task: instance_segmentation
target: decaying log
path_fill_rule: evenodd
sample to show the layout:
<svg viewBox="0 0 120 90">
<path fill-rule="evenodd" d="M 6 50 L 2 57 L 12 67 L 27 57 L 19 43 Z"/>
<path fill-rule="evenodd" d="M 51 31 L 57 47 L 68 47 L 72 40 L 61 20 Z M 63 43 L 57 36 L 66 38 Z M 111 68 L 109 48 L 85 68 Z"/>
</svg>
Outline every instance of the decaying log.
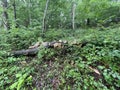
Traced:
<svg viewBox="0 0 120 90">
<path fill-rule="evenodd" d="M 11 52 L 11 54 L 9 55 L 16 56 L 20 56 L 21 55 L 28 56 L 32 55 L 30 56 L 35 55 L 38 53 L 39 49 L 39 47 L 36 47 L 38 48 L 34 48 L 25 50 L 20 50 Z"/>
<path fill-rule="evenodd" d="M 43 48 L 60 48 L 58 49 L 64 48 L 65 45 L 69 43 L 66 41 L 59 40 L 59 41 L 45 42 L 41 42 L 43 43 L 38 42 L 34 45 L 29 47 L 29 48 L 25 50 L 25 49 L 11 52 L 10 55 L 15 56 L 21 56 L 19 55 L 30 56 L 35 55 L 39 52 L 40 48 L 41 45 Z M 83 47 L 84 43 L 85 45 L 88 43 L 85 42 L 81 42 L 83 43 L 74 43 L 71 45 L 77 45 L 78 46 Z M 80 44 L 81 45 L 79 45 L 79 44 Z"/>
<path fill-rule="evenodd" d="M 68 43 L 66 41 L 62 42 L 64 41 L 54 41 L 52 42 L 41 42 L 43 43 L 38 42 L 34 45 L 29 47 L 29 48 L 25 50 L 25 49 L 11 52 L 11 54 L 9 55 L 16 56 L 21 56 L 19 55 L 29 56 L 36 55 L 40 49 L 39 47 L 42 46 L 45 48 L 63 48 L 66 43 Z"/>
</svg>

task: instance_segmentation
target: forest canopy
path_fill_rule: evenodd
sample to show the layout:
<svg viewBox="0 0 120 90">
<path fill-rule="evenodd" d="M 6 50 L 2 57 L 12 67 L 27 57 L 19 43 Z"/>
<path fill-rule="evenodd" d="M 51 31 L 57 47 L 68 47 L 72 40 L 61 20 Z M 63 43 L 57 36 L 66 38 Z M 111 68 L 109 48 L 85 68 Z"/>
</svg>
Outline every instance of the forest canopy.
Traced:
<svg viewBox="0 0 120 90">
<path fill-rule="evenodd" d="M 1 27 L 8 27 L 8 29 L 11 28 L 17 27 L 21 28 L 26 27 L 33 28 L 42 29 L 43 25 L 44 22 L 45 24 L 44 28 L 48 29 L 51 28 L 69 28 L 67 29 L 74 28 L 78 28 L 88 26 L 94 27 L 103 25 L 104 26 L 108 26 L 114 23 L 118 23 L 120 19 L 119 14 L 120 16 L 120 5 L 119 0 L 100 0 L 102 1 L 96 0 L 54 0 L 13 0 L 3 0 L 0 2 L 2 7 L 0 10 L 1 15 L 0 24 Z"/>
</svg>

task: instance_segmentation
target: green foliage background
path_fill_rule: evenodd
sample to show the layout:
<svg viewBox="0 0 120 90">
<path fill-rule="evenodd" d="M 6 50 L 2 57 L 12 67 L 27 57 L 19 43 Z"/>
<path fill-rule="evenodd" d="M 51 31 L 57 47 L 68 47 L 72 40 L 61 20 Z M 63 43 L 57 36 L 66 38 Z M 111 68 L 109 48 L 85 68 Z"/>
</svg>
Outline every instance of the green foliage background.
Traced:
<svg viewBox="0 0 120 90">
<path fill-rule="evenodd" d="M 10 30 L 4 30 L 3 23 L 3 18 L 0 18 L 0 90 L 35 90 L 40 89 L 51 90 L 55 89 L 66 90 L 95 90 L 93 89 L 102 90 L 119 90 L 120 86 L 120 68 L 119 70 L 120 64 L 120 23 L 119 25 L 120 17 L 120 3 L 112 0 L 55 0 L 50 0 L 48 7 L 46 19 L 46 26 L 47 30 L 42 34 L 42 24 L 44 11 L 46 0 L 16 0 L 16 9 L 17 17 L 16 21 L 18 25 L 17 29 L 15 26 L 16 24 L 14 18 L 13 7 L 12 7 L 14 0 L 8 0 L 8 7 L 6 10 L 9 17 L 9 21 L 11 28 Z M 56 40 L 56 41 L 61 40 L 67 40 L 68 42 L 63 49 L 46 48 L 40 47 L 39 53 L 35 56 L 18 56 L 20 57 L 9 56 L 10 52 L 23 49 L 28 49 L 29 46 L 33 45 L 37 42 L 46 41 L 50 42 Z M 71 30 L 71 8 L 73 1 L 76 5 L 75 16 L 75 30 Z M 79 45 L 71 45 L 74 41 L 78 43 L 89 42 L 82 47 Z M 93 69 L 97 69 L 101 75 L 96 74 L 95 71 L 90 69 L 90 65 Z M 0 13 L 1 17 L 4 10 L 3 8 L 0 8 Z M 89 26 L 87 20 L 90 19 Z"/>
<path fill-rule="evenodd" d="M 71 30 L 55 30 L 51 30 L 47 32 L 46 37 L 44 37 L 43 41 L 48 40 L 46 41 L 58 40 L 59 38 L 68 40 L 69 42 L 73 42 L 75 39 L 79 42 L 84 41 L 88 41 L 89 43 L 81 49 L 79 46 L 75 46 L 67 45 L 66 48 L 62 49 L 49 49 L 41 48 L 37 56 L 37 57 L 32 58 L 32 57 L 8 57 L 2 57 L 11 50 L 15 50 L 19 49 L 26 48 L 31 44 L 32 44 L 31 40 L 36 42 L 37 37 L 32 38 L 31 39 L 31 34 L 32 36 L 37 36 L 38 32 L 26 30 L 14 30 L 10 33 L 9 31 L 9 34 L 5 31 L 2 32 L 0 40 L 2 44 L 1 43 L 0 60 L 0 69 L 1 67 L 0 73 L 1 77 L 0 78 L 0 86 L 2 90 L 5 89 L 15 89 L 19 90 L 24 89 L 31 89 L 29 88 L 35 89 L 36 87 L 35 81 L 37 83 L 44 83 L 44 84 L 40 86 L 38 85 L 39 88 L 43 89 L 53 89 L 54 87 L 54 83 L 50 81 L 53 80 L 57 80 L 55 79 L 56 77 L 59 81 L 58 86 L 56 85 L 57 88 L 62 89 L 80 89 L 84 90 L 86 89 L 90 89 L 92 90 L 96 88 L 99 90 L 115 90 L 119 88 L 120 75 L 119 67 L 120 63 L 119 61 L 120 59 L 120 42 L 119 38 L 120 30 L 119 28 L 110 29 L 113 27 L 111 27 L 99 32 L 99 29 L 87 29 L 77 30 L 72 32 Z M 91 66 L 98 69 L 102 75 L 102 77 L 99 77 L 93 75 L 95 74 L 91 69 L 90 71 L 89 66 Z M 27 37 L 24 37 L 22 33 L 24 31 L 27 35 Z M 16 38 L 16 42 L 12 42 L 14 38 Z M 22 45 L 23 41 L 23 39 L 25 43 Z M 7 41 L 3 41 L 4 38 Z M 18 37 L 14 36 L 18 35 Z M 25 64 L 24 66 L 24 62 L 26 62 Z"/>
</svg>

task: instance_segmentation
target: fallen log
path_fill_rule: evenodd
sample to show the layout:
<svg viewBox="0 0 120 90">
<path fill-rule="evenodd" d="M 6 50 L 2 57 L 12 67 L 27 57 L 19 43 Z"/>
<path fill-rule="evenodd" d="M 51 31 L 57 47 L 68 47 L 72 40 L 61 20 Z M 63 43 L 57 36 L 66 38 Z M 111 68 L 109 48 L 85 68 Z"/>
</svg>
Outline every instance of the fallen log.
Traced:
<svg viewBox="0 0 120 90">
<path fill-rule="evenodd" d="M 22 50 L 14 51 L 9 54 L 12 56 L 21 56 L 19 55 L 28 56 L 32 56 L 37 54 L 39 50 L 39 47 L 35 47 L 37 48 L 33 48 L 25 50 L 24 49 Z"/>
<path fill-rule="evenodd" d="M 29 47 L 29 48 L 25 50 L 26 49 L 16 51 L 12 51 L 10 54 L 10 56 L 21 56 L 19 55 L 27 56 L 31 56 L 35 55 L 39 52 L 40 48 L 40 46 L 43 46 L 43 48 L 63 48 L 64 46 L 67 42 L 58 41 L 54 41 L 52 42 L 41 42 L 43 43 L 38 42 L 34 45 Z"/>
<path fill-rule="evenodd" d="M 39 52 L 40 48 L 41 45 L 43 48 L 60 48 L 58 49 L 64 48 L 67 43 L 68 46 L 68 42 L 66 41 L 58 40 L 60 41 L 45 42 L 39 43 L 41 42 L 37 42 L 35 45 L 31 46 L 27 49 L 20 50 L 16 51 L 12 51 L 10 54 L 10 56 L 21 56 L 19 55 L 27 56 L 31 56 L 35 55 Z M 73 47 L 75 45 L 81 47 L 85 46 L 87 43 L 88 42 L 77 43 L 76 42 L 72 43 Z"/>
</svg>

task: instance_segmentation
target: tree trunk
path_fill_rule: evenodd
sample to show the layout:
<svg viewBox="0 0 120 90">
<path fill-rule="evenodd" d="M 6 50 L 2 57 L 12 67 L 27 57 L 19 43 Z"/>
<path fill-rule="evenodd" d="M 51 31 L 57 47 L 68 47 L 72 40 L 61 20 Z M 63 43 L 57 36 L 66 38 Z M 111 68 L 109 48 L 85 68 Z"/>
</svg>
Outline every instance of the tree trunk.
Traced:
<svg viewBox="0 0 120 90">
<path fill-rule="evenodd" d="M 29 0 L 28 5 L 28 13 L 29 17 L 28 15 L 29 23 L 30 27 L 32 23 L 31 18 L 31 0 Z"/>
<path fill-rule="evenodd" d="M 50 0 L 47 0 L 44 12 L 43 21 L 42 30 L 42 34 L 46 29 L 46 17 L 48 6 Z"/>
<path fill-rule="evenodd" d="M 69 45 L 72 46 L 70 45 L 75 46 L 77 46 L 81 48 L 87 45 L 88 42 L 86 41 L 78 42 L 74 41 L 76 42 L 72 41 L 74 42 L 70 44 L 66 41 L 63 41 L 59 40 L 59 41 L 45 42 L 39 43 L 41 42 L 37 42 L 35 45 L 31 46 L 27 49 L 20 50 L 11 52 L 10 55 L 7 56 L 18 56 L 22 55 L 27 56 L 32 56 L 37 54 L 41 48 L 39 47 L 42 46 L 44 48 L 53 48 L 57 50 L 58 49 L 63 49 L 64 50 L 67 45 L 69 49 Z M 6 56 L 5 54 L 4 56 Z"/>
<path fill-rule="evenodd" d="M 76 5 L 74 1 L 72 4 L 72 28 L 74 31 L 75 27 L 75 9 Z"/>
<path fill-rule="evenodd" d="M 63 48 L 64 46 L 67 42 L 66 41 L 62 42 L 64 41 L 54 41 L 50 42 L 43 42 L 41 43 L 37 42 L 34 46 L 30 46 L 28 50 L 27 48 L 25 51 L 25 49 L 11 52 L 10 55 L 11 57 L 11 55 L 14 56 L 21 56 L 19 55 L 30 56 L 35 55 L 39 52 L 40 48 L 39 48 L 41 45 L 45 48 Z"/>
<path fill-rule="evenodd" d="M 3 2 L 3 8 L 4 10 L 3 15 L 3 19 L 4 27 L 7 31 L 8 30 L 10 29 L 10 25 L 8 20 L 9 20 L 8 14 L 7 11 L 7 3 L 8 5 L 7 0 L 2 0 Z"/>
<path fill-rule="evenodd" d="M 36 48 L 35 48 L 24 50 L 15 51 L 11 52 L 11 54 L 9 55 L 16 56 L 21 56 L 19 55 L 29 56 L 36 55 L 38 53 L 39 49 L 37 46 Z"/>
<path fill-rule="evenodd" d="M 14 17 L 15 25 L 16 29 L 18 26 L 17 21 L 16 8 L 16 4 L 15 0 L 14 0 L 13 5 Z"/>
</svg>

